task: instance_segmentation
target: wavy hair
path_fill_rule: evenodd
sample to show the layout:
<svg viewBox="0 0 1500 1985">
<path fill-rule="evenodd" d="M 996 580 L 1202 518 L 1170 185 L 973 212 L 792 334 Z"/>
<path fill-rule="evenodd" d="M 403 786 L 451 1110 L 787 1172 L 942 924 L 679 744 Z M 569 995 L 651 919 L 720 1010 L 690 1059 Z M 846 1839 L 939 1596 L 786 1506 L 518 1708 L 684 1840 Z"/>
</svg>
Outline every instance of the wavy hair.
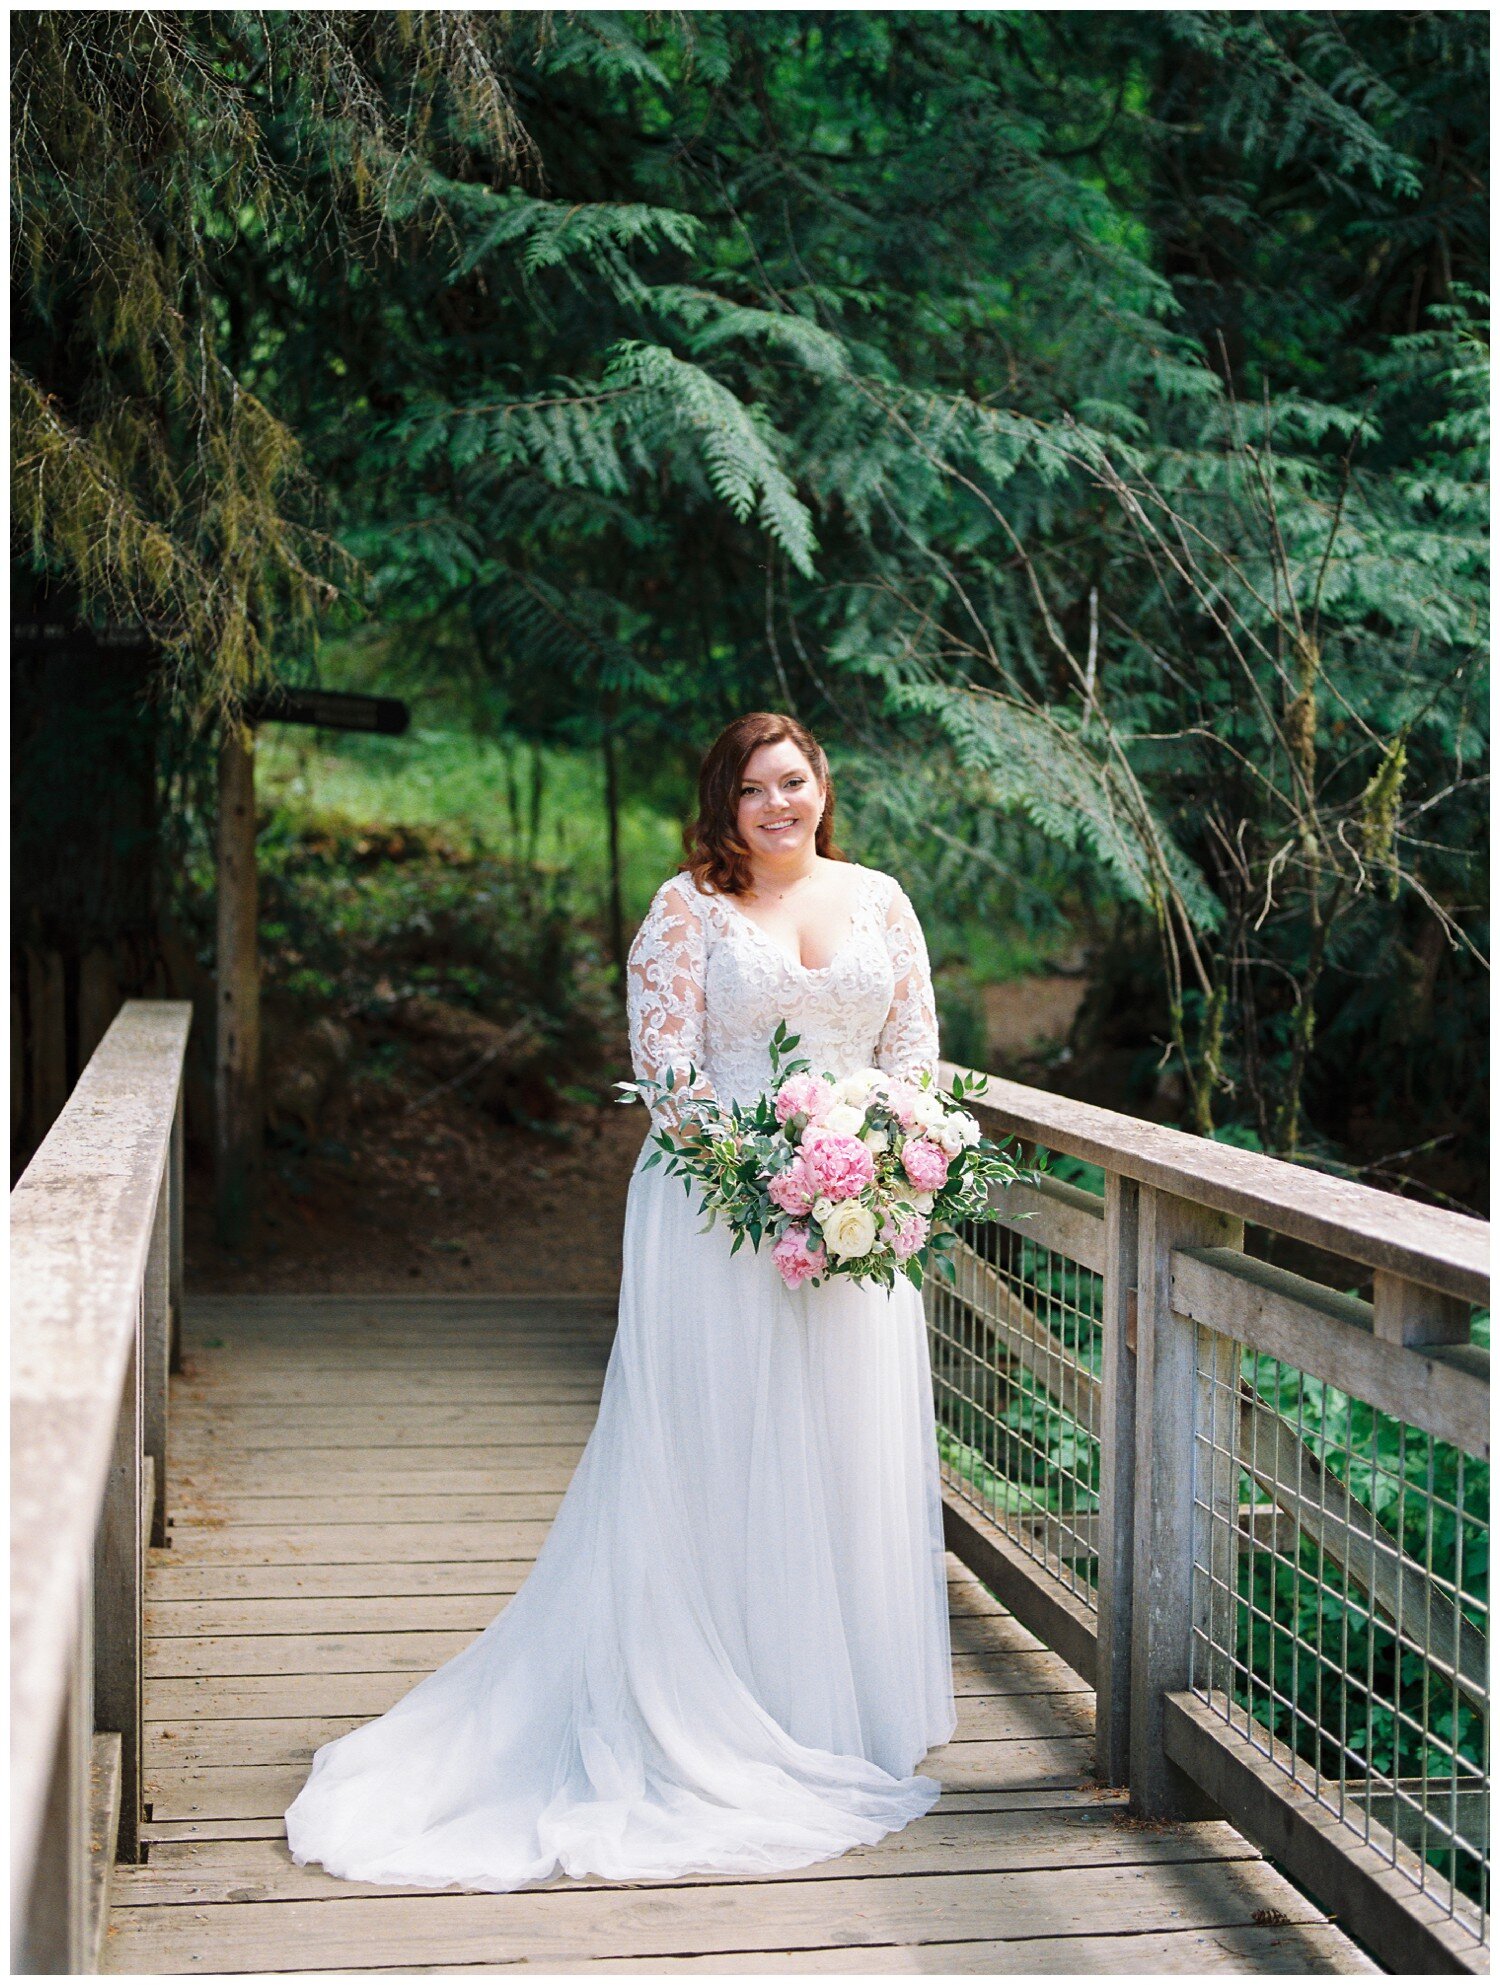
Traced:
<svg viewBox="0 0 1500 1985">
<path fill-rule="evenodd" d="M 743 772 L 750 757 L 760 747 L 790 740 L 810 763 L 825 800 L 815 839 L 816 853 L 834 861 L 848 859 L 833 841 L 834 791 L 826 755 L 806 727 L 788 714 L 756 711 L 737 718 L 726 727 L 706 753 L 699 771 L 697 814 L 684 830 L 685 865 L 698 885 L 723 894 L 738 895 L 750 888 L 751 854 L 737 832 L 737 816 Z"/>
</svg>

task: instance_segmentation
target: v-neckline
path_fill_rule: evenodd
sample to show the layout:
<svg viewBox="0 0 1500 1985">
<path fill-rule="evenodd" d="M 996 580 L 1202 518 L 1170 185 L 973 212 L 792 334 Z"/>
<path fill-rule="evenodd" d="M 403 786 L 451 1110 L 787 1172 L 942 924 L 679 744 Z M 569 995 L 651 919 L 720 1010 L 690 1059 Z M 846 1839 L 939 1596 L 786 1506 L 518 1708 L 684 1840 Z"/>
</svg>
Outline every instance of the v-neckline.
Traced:
<svg viewBox="0 0 1500 1985">
<path fill-rule="evenodd" d="M 792 955 L 762 926 L 737 905 L 729 895 L 715 892 L 732 914 L 758 934 L 790 968 L 811 976 L 821 976 L 833 970 L 853 944 L 858 933 L 858 918 L 866 872 L 862 870 L 851 901 L 849 930 L 831 959 L 823 966 L 808 966 Z"/>
</svg>

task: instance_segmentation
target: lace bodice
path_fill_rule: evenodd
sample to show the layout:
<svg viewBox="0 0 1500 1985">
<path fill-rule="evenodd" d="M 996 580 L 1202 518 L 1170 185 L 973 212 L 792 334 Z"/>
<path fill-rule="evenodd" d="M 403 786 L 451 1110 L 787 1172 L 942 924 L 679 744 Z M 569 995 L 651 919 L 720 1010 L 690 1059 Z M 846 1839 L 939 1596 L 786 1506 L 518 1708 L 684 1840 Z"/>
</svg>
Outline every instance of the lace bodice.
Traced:
<svg viewBox="0 0 1500 1985">
<path fill-rule="evenodd" d="M 676 874 L 659 888 L 630 950 L 627 977 L 630 1046 L 636 1079 L 675 1077 L 681 1090 L 690 1064 L 698 1071 L 692 1093 L 744 1100 L 764 1091 L 770 1083 L 769 1042 L 781 1018 L 801 1040 L 796 1052 L 818 1070 L 838 1075 L 872 1064 L 909 1079 L 937 1066 L 938 1038 L 929 963 L 921 927 L 907 896 L 893 876 L 858 865 L 850 933 L 827 966 L 806 968 L 730 899 L 699 888 L 689 873 Z"/>
</svg>

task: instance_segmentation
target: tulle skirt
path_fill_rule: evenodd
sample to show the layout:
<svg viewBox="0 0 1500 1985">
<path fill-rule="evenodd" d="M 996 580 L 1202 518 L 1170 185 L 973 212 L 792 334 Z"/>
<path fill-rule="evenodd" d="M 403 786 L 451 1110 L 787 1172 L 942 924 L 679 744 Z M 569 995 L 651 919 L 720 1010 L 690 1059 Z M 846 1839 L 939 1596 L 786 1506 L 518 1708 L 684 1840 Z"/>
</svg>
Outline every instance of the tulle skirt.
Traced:
<svg viewBox="0 0 1500 1985">
<path fill-rule="evenodd" d="M 627 1199 L 620 1309 L 597 1421 L 535 1564 L 517 1594 L 479 1638 L 379 1718 L 321 1748 L 285 1822 L 292 1856 L 353 1880 L 502 1891 L 561 1872 L 630 1881 L 699 1872 L 760 1873 L 804 1865 L 875 1840 L 933 1806 L 940 1786 L 914 1767 L 955 1728 L 931 1377 L 920 1296 L 903 1280 L 893 1293 L 838 1284 L 787 1292 L 765 1251 L 730 1254 L 723 1229 L 708 1231 L 680 1182 L 637 1164 Z"/>
</svg>

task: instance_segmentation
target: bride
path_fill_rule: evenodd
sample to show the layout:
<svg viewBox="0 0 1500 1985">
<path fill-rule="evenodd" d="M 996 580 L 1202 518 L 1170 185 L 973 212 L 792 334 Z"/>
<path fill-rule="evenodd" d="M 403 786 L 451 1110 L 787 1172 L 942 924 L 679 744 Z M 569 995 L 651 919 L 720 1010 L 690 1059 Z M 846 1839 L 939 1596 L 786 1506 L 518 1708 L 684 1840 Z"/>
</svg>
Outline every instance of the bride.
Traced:
<svg viewBox="0 0 1500 1985">
<path fill-rule="evenodd" d="M 955 1729 L 931 1378 L 921 1296 L 902 1278 L 891 1291 L 839 1281 L 787 1290 L 766 1251 L 732 1254 L 677 1181 L 637 1162 L 628 1190 L 619 1313 L 596 1424 L 536 1562 L 516 1596 L 479 1638 L 378 1719 L 321 1748 L 285 1822 L 293 1858 L 355 1880 L 502 1891 L 561 1872 L 620 1880 L 791 1869 L 873 1841 L 933 1806 L 940 1785 L 914 1768 Z M 769 1086 L 768 1041 L 784 1017 L 814 1068 L 841 1074 L 872 1063 L 907 1077 L 936 1065 L 936 1027 L 925 945 L 911 905 L 893 877 L 846 860 L 833 843 L 834 795 L 823 750 L 793 718 L 757 713 L 732 722 L 704 759 L 688 866 L 660 887 L 629 954 L 628 999 L 633 1069 L 719 1098 L 748 1097 Z"/>
</svg>

